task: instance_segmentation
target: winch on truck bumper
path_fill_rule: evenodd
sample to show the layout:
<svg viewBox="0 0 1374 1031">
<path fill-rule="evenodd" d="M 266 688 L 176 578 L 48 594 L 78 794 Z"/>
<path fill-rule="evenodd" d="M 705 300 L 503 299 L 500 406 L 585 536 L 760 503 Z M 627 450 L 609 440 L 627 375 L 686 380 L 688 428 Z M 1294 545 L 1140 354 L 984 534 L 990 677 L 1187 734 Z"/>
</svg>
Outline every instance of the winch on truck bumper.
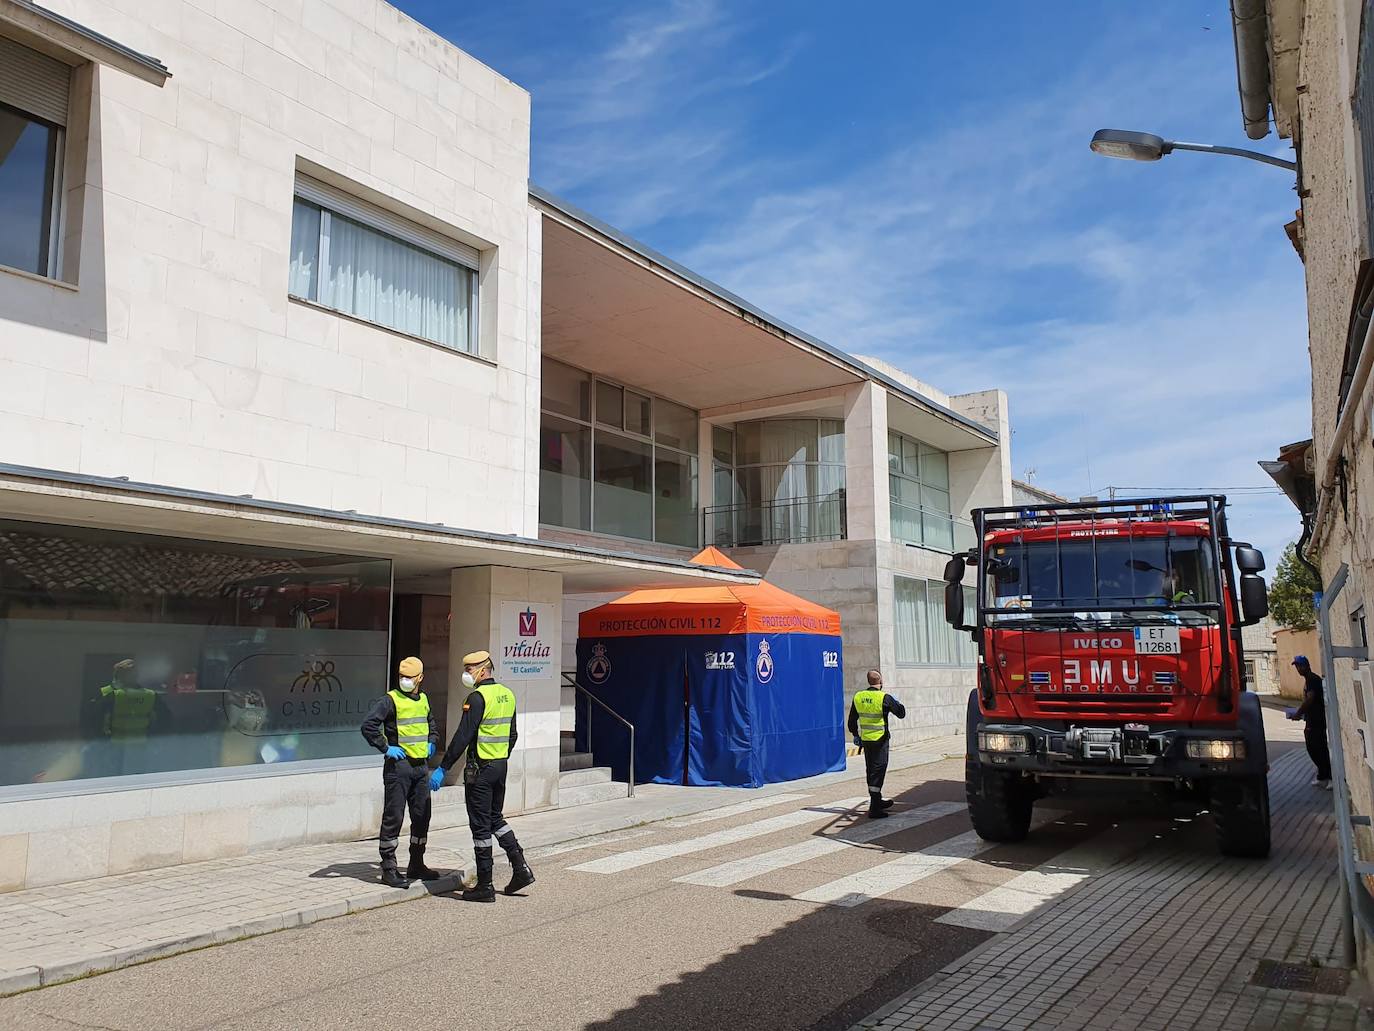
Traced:
<svg viewBox="0 0 1374 1031">
<path fill-rule="evenodd" d="M 1262 756 L 1251 756 L 1244 735 L 1236 728 L 1151 728 L 1145 724 L 1130 723 L 1118 725 L 1066 723 L 1054 726 L 1018 724 L 981 724 L 977 729 L 977 760 L 998 769 L 1057 776 L 1112 776 L 1167 780 L 1263 773 L 1265 764 Z"/>
</svg>

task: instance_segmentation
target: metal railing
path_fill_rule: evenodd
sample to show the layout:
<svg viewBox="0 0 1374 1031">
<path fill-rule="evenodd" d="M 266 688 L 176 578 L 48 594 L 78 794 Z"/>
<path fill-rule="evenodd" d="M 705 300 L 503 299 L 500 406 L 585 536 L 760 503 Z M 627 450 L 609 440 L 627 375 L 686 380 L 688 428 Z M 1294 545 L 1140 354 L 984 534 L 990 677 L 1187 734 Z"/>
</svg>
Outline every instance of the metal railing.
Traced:
<svg viewBox="0 0 1374 1031">
<path fill-rule="evenodd" d="M 720 547 L 760 546 L 842 540 L 847 538 L 846 494 L 843 488 L 830 494 L 798 498 L 703 507 L 703 543 Z"/>
<path fill-rule="evenodd" d="M 891 534 L 894 541 L 914 545 L 949 554 L 966 551 L 974 546 L 976 538 L 972 522 L 947 513 L 924 508 L 905 505 L 893 500 L 891 504 Z"/>
<path fill-rule="evenodd" d="M 564 684 L 573 687 L 577 693 L 574 697 L 574 724 L 576 725 L 577 704 L 576 700 L 578 696 L 582 696 L 599 706 L 602 710 L 627 728 L 629 740 L 628 755 L 628 786 L 627 797 L 634 798 L 635 788 L 635 726 L 576 681 L 576 672 L 565 671 L 560 674 Z M 589 703 L 586 728 L 587 734 L 586 745 L 588 753 L 592 752 L 592 744 L 593 722 L 591 718 L 591 708 Z"/>
</svg>

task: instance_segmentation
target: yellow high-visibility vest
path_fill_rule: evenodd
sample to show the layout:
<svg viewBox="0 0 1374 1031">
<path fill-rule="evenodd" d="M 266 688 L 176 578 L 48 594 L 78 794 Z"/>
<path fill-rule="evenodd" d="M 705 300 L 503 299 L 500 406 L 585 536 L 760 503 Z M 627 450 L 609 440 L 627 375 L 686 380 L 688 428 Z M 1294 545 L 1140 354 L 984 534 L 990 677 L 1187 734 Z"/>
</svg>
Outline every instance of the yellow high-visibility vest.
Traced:
<svg viewBox="0 0 1374 1031">
<path fill-rule="evenodd" d="M 484 699 L 484 713 L 478 728 L 476 742 L 478 758 L 483 760 L 504 759 L 510 755 L 510 738 L 516 712 L 516 702 L 513 693 L 503 685 L 497 684 L 479 685 L 476 690 Z"/>
<path fill-rule="evenodd" d="M 886 724 L 883 712 L 885 692 L 878 690 L 864 690 L 856 693 L 853 700 L 858 717 L 859 738 L 863 741 L 876 741 L 881 739 L 886 731 Z"/>
<path fill-rule="evenodd" d="M 106 720 L 105 731 L 112 740 L 128 742 L 144 741 L 152 721 L 156 702 L 156 693 L 148 689 L 117 687 L 112 684 L 101 688 L 102 697 L 114 699 L 112 709 Z"/>
<path fill-rule="evenodd" d="M 425 759 L 429 753 L 429 723 L 430 705 L 426 694 L 422 691 L 415 698 L 396 690 L 389 690 L 389 694 L 393 700 L 396 710 L 397 743 L 410 758 Z"/>
</svg>

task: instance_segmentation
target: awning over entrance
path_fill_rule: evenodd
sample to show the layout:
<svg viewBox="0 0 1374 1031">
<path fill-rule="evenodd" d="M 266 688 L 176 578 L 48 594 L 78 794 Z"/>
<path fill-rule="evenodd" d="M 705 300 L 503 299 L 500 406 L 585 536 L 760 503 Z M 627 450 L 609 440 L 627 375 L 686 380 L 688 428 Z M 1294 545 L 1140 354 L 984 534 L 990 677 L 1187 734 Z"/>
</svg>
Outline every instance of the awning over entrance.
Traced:
<svg viewBox="0 0 1374 1031">
<path fill-rule="evenodd" d="M 111 479 L 0 464 L 0 510 L 7 518 L 276 547 L 295 548 L 392 559 L 397 580 L 437 575 L 456 568 L 492 565 L 561 573 L 566 593 L 607 593 L 639 588 L 697 586 L 715 583 L 756 583 L 760 577 L 752 571 L 703 566 L 684 561 L 637 557 L 612 552 L 428 524 Z"/>
</svg>

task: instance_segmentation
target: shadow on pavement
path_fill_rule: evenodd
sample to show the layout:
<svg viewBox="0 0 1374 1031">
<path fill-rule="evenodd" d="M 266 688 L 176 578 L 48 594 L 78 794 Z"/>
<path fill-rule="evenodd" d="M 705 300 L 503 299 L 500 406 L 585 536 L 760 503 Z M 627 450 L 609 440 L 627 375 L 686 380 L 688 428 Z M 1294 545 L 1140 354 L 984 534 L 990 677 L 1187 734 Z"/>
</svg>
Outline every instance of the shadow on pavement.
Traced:
<svg viewBox="0 0 1374 1031">
<path fill-rule="evenodd" d="M 313 879 L 352 879 L 372 886 L 381 887 L 379 864 L 373 862 L 333 863 L 307 875 Z M 430 882 L 413 881 L 411 886 L 422 886 L 431 894 L 443 894 L 456 890 L 463 871 L 436 868 L 442 876 L 438 880 Z"/>
</svg>

